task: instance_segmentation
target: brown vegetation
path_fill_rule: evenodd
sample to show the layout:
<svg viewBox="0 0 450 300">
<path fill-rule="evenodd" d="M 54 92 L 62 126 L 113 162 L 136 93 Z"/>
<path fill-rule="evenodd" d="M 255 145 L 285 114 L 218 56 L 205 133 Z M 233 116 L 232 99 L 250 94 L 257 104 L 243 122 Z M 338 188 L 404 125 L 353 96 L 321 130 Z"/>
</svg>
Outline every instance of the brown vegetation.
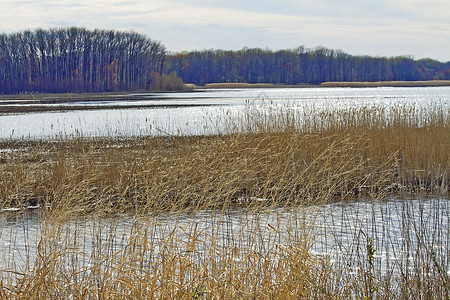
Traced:
<svg viewBox="0 0 450 300">
<path fill-rule="evenodd" d="M 427 87 L 446 86 L 450 86 L 450 80 L 430 80 L 428 81 L 387 81 L 365 82 L 354 81 L 350 82 L 336 81 L 324 82 L 320 84 L 290 84 L 292 85 L 284 84 L 260 83 L 209 83 L 203 86 L 189 85 L 193 88 L 219 89 L 238 88 L 309 88 L 336 87 L 352 87 L 356 88 L 373 87 Z"/>
<path fill-rule="evenodd" d="M 366 82 L 324 82 L 319 85 L 322 87 L 380 87 L 425 87 L 446 86 L 450 86 L 450 80 L 430 80 L 428 81 L 388 81 Z"/>
<path fill-rule="evenodd" d="M 190 87 L 184 84 L 183 80 L 179 77 L 177 76 L 175 72 L 171 72 L 170 74 L 161 74 L 153 71 L 152 76 L 154 82 L 154 86 L 153 90 L 168 91 L 180 91 L 184 90 L 191 89 Z"/>
<path fill-rule="evenodd" d="M 218 89 L 239 88 L 288 88 L 309 87 L 315 87 L 316 85 L 306 84 L 302 84 L 288 85 L 282 84 L 260 83 L 242 83 L 237 82 L 233 83 L 210 83 L 203 86 L 201 86 L 201 88 L 212 89 Z"/>
<path fill-rule="evenodd" d="M 227 135 L 199 137 L 152 137 L 121 141 L 105 139 L 95 140 L 79 137 L 56 143 L 32 142 L 22 150 L 2 154 L 0 193 L 3 207 L 19 206 L 25 207 L 36 202 L 54 207 L 71 207 L 77 211 L 114 211 L 135 210 L 137 203 L 141 212 L 154 212 L 155 208 L 169 210 L 187 207 L 201 209 L 228 206 L 244 196 L 264 198 L 271 204 L 300 204 L 341 199 L 361 193 L 434 192 L 447 192 L 447 170 L 449 162 L 448 142 L 450 137 L 448 122 L 440 111 L 426 124 L 419 127 L 420 117 L 411 112 L 399 110 L 386 117 L 377 110 L 359 109 L 352 111 L 328 113 L 313 117 L 303 125 L 296 125 L 289 113 L 279 116 L 278 126 L 271 122 L 275 119 L 254 120 L 238 133 Z M 16 142 L 5 142 L 3 147 L 17 148 Z"/>
<path fill-rule="evenodd" d="M 437 111 L 423 123 L 423 119 L 413 111 L 400 108 L 386 114 L 384 110 L 363 108 L 344 111 L 331 111 L 309 117 L 305 123 L 296 122 L 295 113 L 287 112 L 278 115 L 253 118 L 230 135 L 177 137 L 147 137 L 128 139 L 94 139 L 75 137 L 56 142 L 3 141 L 0 154 L 0 196 L 2 208 L 40 205 L 43 222 L 37 257 L 28 270 L 0 273 L 0 296 L 11 298 L 108 298 L 219 299 L 252 298 L 266 299 L 309 298 L 372 298 L 448 296 L 448 276 L 439 257 L 428 253 L 429 247 L 410 243 L 411 236 L 406 236 L 408 253 L 422 253 L 415 263 L 417 268 L 432 268 L 427 272 L 417 272 L 415 276 L 384 277 L 374 274 L 374 249 L 369 239 L 365 240 L 357 257 L 347 256 L 361 265 L 359 271 L 351 275 L 334 268 L 327 258 L 312 254 L 309 250 L 315 239 L 311 231 L 313 224 L 292 224 L 292 228 L 280 230 L 276 224 L 264 223 L 264 231 L 252 227 L 262 212 L 282 207 L 296 210 L 302 206 L 349 199 L 361 196 L 380 199 L 388 195 L 411 194 L 441 194 L 448 198 L 448 178 L 450 129 L 445 112 Z M 160 223 L 158 216 L 177 219 L 185 212 L 195 214 L 208 209 L 225 210 L 230 207 L 242 207 L 243 222 L 251 229 L 247 232 L 231 231 L 226 245 L 222 244 L 221 221 L 213 221 L 211 231 L 200 231 L 195 221 L 169 229 L 160 238 L 156 231 Z M 116 226 L 98 220 L 92 229 L 82 229 L 80 225 L 68 225 L 71 220 L 78 220 L 73 224 L 83 224 L 85 216 L 92 221 L 97 216 L 120 216 L 124 214 L 144 217 L 136 220 L 123 247 L 117 249 L 108 241 L 118 239 L 114 230 L 104 237 L 105 229 Z M 89 230 L 93 231 L 95 241 L 92 246 L 83 240 Z M 282 244 L 276 242 L 283 236 L 289 236 L 288 241 Z M 87 254 L 86 247 L 92 247 L 92 254 Z M 407 264 L 405 274 L 411 274 Z"/>
</svg>

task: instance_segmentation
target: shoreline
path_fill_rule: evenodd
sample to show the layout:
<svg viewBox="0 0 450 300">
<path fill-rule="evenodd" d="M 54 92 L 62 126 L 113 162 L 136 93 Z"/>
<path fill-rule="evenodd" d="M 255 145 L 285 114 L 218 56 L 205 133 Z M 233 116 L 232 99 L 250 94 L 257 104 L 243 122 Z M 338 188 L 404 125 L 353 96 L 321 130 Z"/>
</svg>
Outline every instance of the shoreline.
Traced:
<svg viewBox="0 0 450 300">
<path fill-rule="evenodd" d="M 210 83 L 203 86 L 197 86 L 193 84 L 188 84 L 188 87 L 194 89 L 211 89 L 256 88 L 318 88 L 341 87 L 353 87 L 357 88 L 374 87 L 431 87 L 450 86 L 450 80 L 433 80 L 429 81 L 388 81 L 366 82 L 324 82 L 320 84 L 310 84 L 306 83 L 290 85 L 267 83 Z"/>
<path fill-rule="evenodd" d="M 359 88 L 368 87 L 431 87 L 450 86 L 450 80 L 431 80 L 429 81 L 385 81 L 367 82 L 369 81 L 359 82 L 342 81 L 336 82 L 330 81 L 317 84 L 302 83 L 296 84 L 253 83 L 210 83 L 201 86 L 189 83 L 185 84 L 186 89 L 174 91 L 155 90 L 141 91 L 95 92 L 90 93 L 86 92 L 51 93 L 29 92 L 23 92 L 16 94 L 0 94 L 0 101 L 19 100 L 52 101 L 57 102 L 62 97 L 66 102 L 87 101 L 108 101 L 121 99 L 128 100 L 136 100 L 141 99 L 142 95 L 178 93 L 191 92 L 200 89 L 230 89 L 253 88 L 315 88 L 338 87 L 355 87 Z"/>
<path fill-rule="evenodd" d="M 150 105 L 138 104 L 136 105 L 129 105 L 125 106 L 117 105 L 78 105 L 66 106 L 62 105 L 50 106 L 31 106 L 27 105 L 19 106 L 0 106 L 0 115 L 5 114 L 33 113 L 46 112 L 54 112 L 77 111 L 83 111 L 106 110 L 115 110 L 119 109 L 123 110 L 128 109 L 152 109 L 171 108 L 194 107 L 204 107 L 212 105 L 200 104 L 152 104 Z"/>
<path fill-rule="evenodd" d="M 429 81 L 388 81 L 366 82 L 325 82 L 319 85 L 321 87 L 357 87 L 355 88 L 364 87 L 433 87 L 450 86 L 450 80 L 433 80 Z"/>
</svg>

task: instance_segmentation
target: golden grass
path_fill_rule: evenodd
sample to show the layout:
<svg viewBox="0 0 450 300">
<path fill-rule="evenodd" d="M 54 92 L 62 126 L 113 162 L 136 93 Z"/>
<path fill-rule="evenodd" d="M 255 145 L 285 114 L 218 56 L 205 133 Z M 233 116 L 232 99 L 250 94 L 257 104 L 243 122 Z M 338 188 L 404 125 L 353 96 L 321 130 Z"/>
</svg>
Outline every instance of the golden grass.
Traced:
<svg viewBox="0 0 450 300">
<path fill-rule="evenodd" d="M 302 84 L 296 84 L 288 85 L 284 84 L 262 83 L 244 83 L 237 82 L 233 83 L 209 83 L 203 86 L 189 85 L 186 86 L 194 88 L 218 89 L 234 89 L 257 88 L 288 88 L 309 87 L 314 87 L 317 85 L 307 84 L 308 83 Z"/>
<path fill-rule="evenodd" d="M 188 208 L 193 209 L 225 208 L 255 198 L 266 199 L 265 204 L 285 206 L 347 199 L 353 195 L 363 194 L 418 193 L 448 193 L 449 140 L 448 120 L 439 112 L 425 124 L 418 124 L 421 119 L 410 112 L 394 111 L 388 116 L 371 108 L 359 111 L 327 112 L 311 118 L 308 123 L 296 125 L 293 117 L 286 113 L 283 120 L 277 117 L 280 125 L 274 125 L 269 119 L 262 123 L 250 122 L 243 133 L 213 136 L 159 137 L 143 137 L 129 140 L 74 138 L 54 143 L 40 142 L 5 142 L 16 151 L 3 153 L 1 158 L 0 203 L 2 208 L 27 206 L 40 204 L 50 208 L 71 207 L 75 213 L 103 211 L 110 215 L 113 211 L 148 213 Z"/>
<path fill-rule="evenodd" d="M 260 83 L 210 83 L 200 87 L 195 85 L 189 84 L 186 86 L 193 88 L 221 89 L 232 88 L 277 88 L 314 87 L 359 87 L 357 88 L 366 87 L 427 87 L 450 86 L 450 80 L 430 80 L 426 81 L 387 81 L 365 82 L 353 82 L 345 81 L 324 82 L 318 85 L 312 84 L 304 84 L 286 85 L 282 84 Z"/>
<path fill-rule="evenodd" d="M 204 86 L 204 88 L 218 89 L 225 88 L 268 88 L 276 86 L 274 85 L 276 84 L 264 83 L 258 83 L 254 84 L 248 83 L 209 83 Z"/>
<path fill-rule="evenodd" d="M 74 137 L 56 142 L 42 141 L 4 141 L 2 147 L 9 150 L 0 153 L 0 204 L 2 208 L 40 205 L 42 232 L 36 257 L 29 258 L 35 262 L 23 270 L 14 269 L 0 274 L 0 297 L 36 299 L 48 298 L 151 299 L 297 299 L 415 297 L 429 298 L 433 295 L 448 296 L 448 276 L 441 258 L 434 256 L 426 244 L 411 245 L 412 236 L 404 234 L 408 251 L 420 253 L 416 268 L 431 268 L 430 272 L 417 272 L 415 277 L 384 277 L 375 272 L 370 239 L 362 239 L 359 256 L 347 258 L 358 262 L 360 269 L 355 275 L 346 274 L 332 265 L 328 258 L 312 254 L 310 250 L 316 239 L 312 230 L 314 223 L 297 223 L 286 229 L 259 217 L 263 213 L 282 208 L 291 209 L 349 199 L 361 196 L 380 199 L 389 195 L 418 194 L 440 194 L 448 198 L 448 176 L 450 135 L 449 122 L 445 111 L 439 109 L 425 120 L 412 109 L 400 108 L 391 111 L 363 108 L 343 111 L 329 111 L 316 115 L 298 117 L 294 111 L 285 111 L 280 115 L 248 116 L 244 125 L 235 124 L 236 132 L 225 135 L 170 137 L 144 137 L 128 139 L 96 139 Z M 242 221 L 246 232 L 230 227 L 225 235 L 220 220 L 211 221 L 207 229 L 199 227 L 194 215 L 207 211 L 223 211 L 242 206 Z M 120 238 L 114 220 L 101 218 L 127 214 L 136 218 L 121 246 L 113 246 Z M 175 219 L 173 227 L 163 227 L 161 218 Z M 192 221 L 187 223 L 178 220 L 185 213 L 192 213 Z M 92 228 L 83 228 L 87 222 L 93 222 Z M 87 240 L 88 233 L 93 236 L 92 242 Z M 410 274 L 407 264 L 402 270 Z"/>
<path fill-rule="evenodd" d="M 427 81 L 388 81 L 366 82 L 324 82 L 319 85 L 322 87 L 427 87 L 446 86 L 450 86 L 450 80 L 431 80 Z"/>
<path fill-rule="evenodd" d="M 86 258 L 81 250 L 71 246 L 74 241 L 68 240 L 60 226 L 46 226 L 46 235 L 41 242 L 36 264 L 29 273 L 25 274 L 16 282 L 13 290 L 1 289 L 7 297 L 34 299 L 71 297 L 80 299 L 91 298 L 107 299 L 111 298 L 144 299 L 150 298 L 163 299 L 209 299 L 213 298 L 228 299 L 247 297 L 267 299 L 285 297 L 305 298 L 310 292 L 309 288 L 325 274 L 314 274 L 313 261 L 311 256 L 303 243 L 297 243 L 289 247 L 278 246 L 262 251 L 258 250 L 260 236 L 256 232 L 246 237 L 251 240 L 245 243 L 248 249 L 228 246 L 220 246 L 217 241 L 198 231 L 195 226 L 176 228 L 161 239 L 154 241 L 152 226 L 137 224 L 131 228 L 131 236 L 123 248 L 116 252 L 106 243 L 100 247 L 101 242 L 97 241 L 92 255 Z M 77 262 L 85 258 L 90 262 L 87 266 L 80 266 Z M 237 242 L 244 242 L 244 237 L 237 237 Z M 199 243 L 208 245 L 199 250 Z M 151 257 L 155 252 L 160 254 Z M 183 236 L 183 242 L 178 241 Z"/>
</svg>

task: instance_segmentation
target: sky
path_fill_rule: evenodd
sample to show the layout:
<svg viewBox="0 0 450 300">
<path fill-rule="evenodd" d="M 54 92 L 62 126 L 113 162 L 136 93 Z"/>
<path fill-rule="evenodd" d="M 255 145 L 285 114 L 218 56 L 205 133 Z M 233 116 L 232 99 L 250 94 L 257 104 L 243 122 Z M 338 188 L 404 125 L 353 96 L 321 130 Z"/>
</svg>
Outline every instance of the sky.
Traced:
<svg viewBox="0 0 450 300">
<path fill-rule="evenodd" d="M 450 0 L 260 0 L 112 0 L 108 1 L 80 0 L 0 0 L 0 33 L 12 33 L 30 29 L 75 26 L 81 27 L 133 31 L 145 34 L 151 39 L 159 41 L 171 52 L 210 49 L 239 50 L 245 47 L 277 50 L 294 48 L 303 45 L 307 48 L 322 46 L 331 49 L 338 49 L 353 55 L 390 56 L 407 55 L 416 59 L 430 58 L 445 62 L 450 61 Z"/>
</svg>

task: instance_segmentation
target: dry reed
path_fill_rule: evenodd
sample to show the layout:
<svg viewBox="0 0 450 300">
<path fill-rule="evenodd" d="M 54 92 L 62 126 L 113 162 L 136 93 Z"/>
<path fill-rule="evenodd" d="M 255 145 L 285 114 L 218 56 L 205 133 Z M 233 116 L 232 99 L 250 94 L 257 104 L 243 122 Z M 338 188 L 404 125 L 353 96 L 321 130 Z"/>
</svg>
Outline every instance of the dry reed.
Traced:
<svg viewBox="0 0 450 300">
<path fill-rule="evenodd" d="M 405 233 L 407 250 L 423 254 L 415 260 L 415 268 L 429 268 L 427 272 L 418 271 L 416 277 L 408 278 L 409 272 L 387 279 L 378 271 L 374 254 L 377 248 L 366 233 L 358 237 L 357 257 L 346 257 L 360 265 L 356 276 L 345 275 L 326 258 L 310 251 L 317 238 L 313 232 L 314 222 L 308 223 L 301 215 L 290 228 L 279 227 L 276 221 L 259 218 L 268 211 L 298 209 L 307 206 L 354 199 L 361 196 L 379 199 L 392 195 L 419 194 L 440 194 L 448 198 L 448 174 L 450 137 L 448 112 L 439 110 L 425 120 L 413 110 L 402 108 L 391 110 L 365 108 L 345 111 L 326 111 L 317 115 L 299 117 L 295 111 L 260 116 L 248 115 L 242 124 L 234 124 L 236 131 L 226 135 L 167 137 L 146 137 L 127 139 L 97 139 L 74 137 L 56 142 L 42 141 L 4 141 L 0 161 L 0 196 L 2 208 L 39 206 L 41 236 L 34 261 L 20 270 L 13 268 L 0 276 L 0 297 L 21 298 L 100 298 L 226 299 L 245 298 L 263 299 L 312 298 L 372 298 L 430 296 L 449 297 L 447 263 L 442 255 L 431 252 L 425 242 L 414 245 L 410 243 L 419 233 Z M 241 212 L 244 231 L 231 227 L 222 229 L 228 210 L 237 208 Z M 121 242 L 116 221 L 104 218 L 125 215 L 135 218 Z M 220 217 L 205 225 L 195 221 L 195 215 L 216 211 Z M 192 215 L 187 223 L 183 222 L 185 213 Z M 427 286 L 428 291 L 421 295 L 420 286 Z M 409 270 L 409 265 L 400 265 L 400 271 Z M 175 225 L 165 227 L 169 219 Z"/>
</svg>

